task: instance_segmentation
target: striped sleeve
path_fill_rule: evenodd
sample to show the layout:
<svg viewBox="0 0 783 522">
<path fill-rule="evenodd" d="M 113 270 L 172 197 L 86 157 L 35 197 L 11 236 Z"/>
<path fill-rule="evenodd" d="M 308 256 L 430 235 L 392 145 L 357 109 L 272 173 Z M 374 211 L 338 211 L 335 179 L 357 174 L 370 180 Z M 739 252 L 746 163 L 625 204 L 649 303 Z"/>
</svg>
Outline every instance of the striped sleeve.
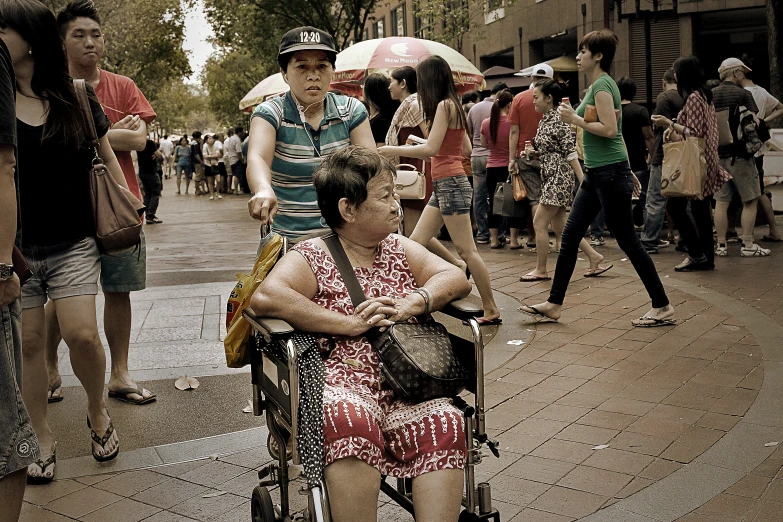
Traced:
<svg viewBox="0 0 783 522">
<path fill-rule="evenodd" d="M 283 118 L 283 114 L 282 105 L 277 103 L 273 100 L 269 100 L 258 105 L 253 112 L 251 116 L 251 120 L 256 117 L 261 117 L 272 125 L 275 129 L 279 129 Z"/>
</svg>

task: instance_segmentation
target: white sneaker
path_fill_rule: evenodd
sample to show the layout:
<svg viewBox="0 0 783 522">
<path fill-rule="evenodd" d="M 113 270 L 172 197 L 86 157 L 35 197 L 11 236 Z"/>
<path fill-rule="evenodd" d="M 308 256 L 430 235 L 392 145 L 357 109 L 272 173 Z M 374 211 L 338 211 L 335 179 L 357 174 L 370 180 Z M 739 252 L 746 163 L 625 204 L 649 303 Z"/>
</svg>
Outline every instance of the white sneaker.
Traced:
<svg viewBox="0 0 783 522">
<path fill-rule="evenodd" d="M 725 243 L 718 243 L 718 245 L 715 252 L 716 256 L 721 257 L 725 257 L 728 255 L 727 248 L 727 244 Z"/>
<path fill-rule="evenodd" d="M 222 199 L 222 197 L 219 193 L 217 196 L 218 199 Z"/>
<path fill-rule="evenodd" d="M 750 247 L 742 247 L 741 252 L 742 257 L 762 257 L 769 256 L 772 250 L 762 248 L 757 244 L 753 243 Z"/>
<path fill-rule="evenodd" d="M 210 196 L 209 198 L 210 200 L 214 200 L 214 196 Z"/>
</svg>

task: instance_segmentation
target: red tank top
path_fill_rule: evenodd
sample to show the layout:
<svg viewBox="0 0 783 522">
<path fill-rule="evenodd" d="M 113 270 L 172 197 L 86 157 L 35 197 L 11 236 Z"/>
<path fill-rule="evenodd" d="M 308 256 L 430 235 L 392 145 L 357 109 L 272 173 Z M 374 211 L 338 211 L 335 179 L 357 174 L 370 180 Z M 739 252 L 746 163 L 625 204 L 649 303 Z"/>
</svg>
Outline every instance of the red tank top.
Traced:
<svg viewBox="0 0 783 522">
<path fill-rule="evenodd" d="M 432 158 L 432 178 L 433 180 L 462 175 L 465 175 L 465 171 L 462 165 L 462 156 L 463 142 L 465 131 L 464 127 L 463 128 L 447 129 L 447 131 L 437 155 Z"/>
</svg>

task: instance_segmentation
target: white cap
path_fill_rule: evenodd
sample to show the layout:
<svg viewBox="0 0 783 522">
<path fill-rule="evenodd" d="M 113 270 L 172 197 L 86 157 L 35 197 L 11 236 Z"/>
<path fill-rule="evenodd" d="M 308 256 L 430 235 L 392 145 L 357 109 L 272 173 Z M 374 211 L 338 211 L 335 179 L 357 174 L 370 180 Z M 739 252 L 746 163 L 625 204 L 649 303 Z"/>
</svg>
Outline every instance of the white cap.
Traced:
<svg viewBox="0 0 783 522">
<path fill-rule="evenodd" d="M 531 76 L 537 76 L 541 77 L 554 78 L 554 73 L 553 68 L 549 64 L 545 63 L 541 63 L 533 66 Z"/>
<path fill-rule="evenodd" d="M 731 57 L 724 60 L 721 64 L 718 69 L 719 74 L 731 69 L 740 68 L 747 72 L 751 72 L 751 69 L 744 64 L 740 59 Z"/>
</svg>

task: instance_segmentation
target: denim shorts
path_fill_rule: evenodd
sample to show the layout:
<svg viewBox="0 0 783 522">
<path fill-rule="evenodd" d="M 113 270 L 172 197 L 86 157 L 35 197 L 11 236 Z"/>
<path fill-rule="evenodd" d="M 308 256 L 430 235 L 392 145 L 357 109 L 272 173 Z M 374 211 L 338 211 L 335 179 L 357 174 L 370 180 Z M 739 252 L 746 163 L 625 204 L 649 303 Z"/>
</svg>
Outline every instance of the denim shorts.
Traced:
<svg viewBox="0 0 783 522">
<path fill-rule="evenodd" d="M 21 307 L 19 299 L 6 306 L 0 308 L 0 478 L 25 468 L 36 461 L 39 457 L 38 443 L 22 398 L 21 390 L 22 384 L 22 352 Z"/>
<path fill-rule="evenodd" d="M 459 175 L 433 180 L 434 191 L 427 205 L 440 209 L 442 215 L 465 214 L 469 213 L 471 209 L 473 189 L 466 175 Z"/>
<path fill-rule="evenodd" d="M 100 254 L 94 239 L 89 237 L 75 243 L 46 246 L 27 246 L 23 248 L 24 255 L 33 273 L 31 278 L 22 288 L 22 308 L 27 309 L 41 307 L 47 302 L 47 296 L 53 300 L 83 295 L 98 295 L 98 280 L 100 269 Z"/>
<path fill-rule="evenodd" d="M 101 256 L 101 272 L 100 276 L 101 286 L 104 292 L 126 292 L 143 290 L 146 286 L 146 242 L 143 230 L 140 236 L 140 245 L 118 254 L 106 255 Z"/>
</svg>

